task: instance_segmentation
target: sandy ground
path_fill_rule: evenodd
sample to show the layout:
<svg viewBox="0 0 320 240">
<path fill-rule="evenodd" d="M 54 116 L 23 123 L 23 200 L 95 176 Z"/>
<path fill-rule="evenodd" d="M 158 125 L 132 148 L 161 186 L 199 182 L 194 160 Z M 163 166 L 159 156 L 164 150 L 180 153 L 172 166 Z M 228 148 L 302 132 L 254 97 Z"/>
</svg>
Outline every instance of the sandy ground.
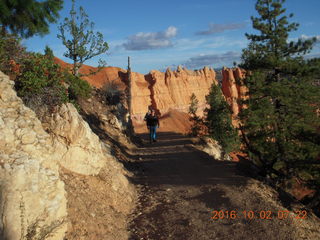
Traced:
<svg viewBox="0 0 320 240">
<path fill-rule="evenodd" d="M 170 110 L 169 112 L 164 115 L 160 117 L 160 128 L 157 130 L 160 132 L 173 132 L 185 134 L 190 133 L 191 123 L 189 120 L 189 116 L 187 113 L 181 112 L 174 110 Z M 139 134 L 144 133 L 147 131 L 146 124 L 145 122 L 140 123 L 134 122 L 134 128 L 135 132 Z"/>
<path fill-rule="evenodd" d="M 194 148 L 189 138 L 177 133 L 163 132 L 159 134 L 159 142 L 148 144 L 148 137 L 145 133 L 140 135 L 145 145 L 137 149 L 131 162 L 124 163 L 127 169 L 133 172 L 133 176 L 130 180 L 136 185 L 140 193 L 138 207 L 132 216 L 129 228 L 131 234 L 130 239 L 196 240 L 217 239 L 269 239 L 285 240 L 292 239 L 320 239 L 320 219 L 315 217 L 309 209 L 304 209 L 302 205 L 294 202 L 285 194 L 280 194 L 270 187 L 248 176 L 241 171 L 238 163 L 216 161 L 206 154 Z"/>
</svg>

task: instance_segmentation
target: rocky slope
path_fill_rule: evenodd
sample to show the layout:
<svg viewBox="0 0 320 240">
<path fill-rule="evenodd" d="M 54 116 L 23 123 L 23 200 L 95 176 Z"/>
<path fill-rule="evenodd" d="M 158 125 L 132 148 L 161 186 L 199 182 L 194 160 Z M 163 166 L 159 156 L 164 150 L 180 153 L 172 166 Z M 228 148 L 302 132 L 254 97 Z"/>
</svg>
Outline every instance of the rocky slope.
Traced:
<svg viewBox="0 0 320 240">
<path fill-rule="evenodd" d="M 2 221 L 0 221 L 0 238 L 9 240 L 22 239 L 63 239 L 67 231 L 67 239 L 94 239 L 125 239 L 127 235 L 126 228 L 126 217 L 134 206 L 135 191 L 126 178 L 127 173 L 111 153 L 110 147 L 103 143 L 99 139 L 91 130 L 89 126 L 78 114 L 72 104 L 63 105 L 51 118 L 45 130 L 33 111 L 23 105 L 21 100 L 13 89 L 13 82 L 6 76 L 0 72 L 0 127 L 1 131 L 0 140 L 0 187 L 1 191 L 0 206 L 0 213 Z M 109 225 L 102 232 L 93 231 L 93 226 L 100 223 Z M 89 205 L 97 208 L 91 208 L 91 214 L 88 210 Z M 98 205 L 96 201 L 99 196 L 101 198 Z M 83 225 L 83 218 L 88 220 Z M 81 205 L 84 201 L 86 206 Z"/>
</svg>

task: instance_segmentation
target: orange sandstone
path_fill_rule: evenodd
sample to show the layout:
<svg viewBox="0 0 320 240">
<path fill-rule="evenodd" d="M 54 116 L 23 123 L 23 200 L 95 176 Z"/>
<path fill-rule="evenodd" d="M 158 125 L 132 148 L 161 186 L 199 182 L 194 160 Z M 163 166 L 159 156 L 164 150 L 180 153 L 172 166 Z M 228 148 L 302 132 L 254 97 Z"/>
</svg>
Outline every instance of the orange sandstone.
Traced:
<svg viewBox="0 0 320 240">
<path fill-rule="evenodd" d="M 186 132 L 186 128 L 190 125 L 187 114 L 189 109 L 191 95 L 194 93 L 199 101 L 199 107 L 198 111 L 199 115 L 203 115 L 203 111 L 206 106 L 206 95 L 208 95 L 210 88 L 212 84 L 217 84 L 216 74 L 213 69 L 206 67 L 200 70 L 192 71 L 179 66 L 175 71 L 168 69 L 164 72 L 153 70 L 148 74 L 144 75 L 136 72 L 132 72 L 131 77 L 131 87 L 132 119 L 135 125 L 143 124 L 143 118 L 149 106 L 152 106 L 164 118 L 160 119 L 166 123 L 162 126 L 173 123 L 181 125 L 172 128 L 179 132 Z M 128 85 L 128 80 L 127 71 L 116 67 L 106 67 L 96 74 L 84 77 L 90 84 L 98 88 L 102 87 L 107 83 L 113 81 L 119 85 L 120 89 L 125 89 Z M 83 65 L 79 72 L 83 74 L 87 74 L 91 71 L 95 71 L 98 69 L 87 65 Z M 65 68 L 70 69 L 72 65 L 64 62 L 56 57 L 55 62 Z M 168 119 L 178 115 L 179 121 L 172 121 Z M 185 114 L 176 113 L 181 112 Z"/>
<path fill-rule="evenodd" d="M 238 122 L 237 117 L 241 109 L 246 107 L 245 105 L 241 106 L 239 103 L 239 100 L 244 100 L 248 98 L 247 93 L 249 92 L 248 91 L 247 87 L 243 85 L 243 80 L 245 76 L 245 71 L 239 68 L 232 69 L 224 68 L 222 70 L 222 91 L 226 99 L 226 100 L 231 107 L 232 111 L 232 121 L 233 125 L 237 127 L 239 124 L 239 120 Z"/>
</svg>

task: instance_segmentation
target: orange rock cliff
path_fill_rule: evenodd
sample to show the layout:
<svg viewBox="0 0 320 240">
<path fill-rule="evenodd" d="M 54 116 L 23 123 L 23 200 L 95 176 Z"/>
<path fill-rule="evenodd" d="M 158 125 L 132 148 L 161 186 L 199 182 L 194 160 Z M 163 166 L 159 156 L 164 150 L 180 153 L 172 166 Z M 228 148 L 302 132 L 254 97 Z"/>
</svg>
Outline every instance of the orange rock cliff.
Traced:
<svg viewBox="0 0 320 240">
<path fill-rule="evenodd" d="M 193 92 L 199 101 L 199 107 L 198 112 L 201 116 L 206 105 L 205 97 L 209 92 L 212 83 L 217 84 L 216 75 L 215 71 L 211 68 L 205 67 L 203 69 L 192 71 L 180 66 L 174 71 L 168 69 L 164 72 L 153 70 L 149 73 L 145 75 L 135 72 L 131 73 L 132 116 L 135 124 L 143 123 L 143 118 L 150 105 L 159 112 L 161 116 L 165 116 L 172 111 L 174 112 L 178 111 L 184 113 L 188 113 L 190 102 L 190 98 Z M 245 98 L 247 90 L 246 88 L 237 84 L 235 81 L 243 79 L 245 72 L 238 68 L 232 69 L 222 68 L 222 91 L 228 103 L 231 105 L 233 114 L 233 124 L 237 125 L 236 117 L 241 109 L 238 104 L 238 98 Z M 106 67 L 96 74 L 90 76 L 84 77 L 90 84 L 98 88 L 102 87 L 107 83 L 113 81 L 118 85 L 120 89 L 125 89 L 128 84 L 128 80 L 127 71 L 123 69 L 115 67 Z M 85 65 L 84 64 L 80 71 L 82 74 L 87 74 L 97 69 L 93 67 Z M 56 57 L 55 61 L 60 65 L 69 69 L 71 65 L 64 62 Z M 178 115 L 187 121 L 187 114 L 184 118 L 182 114 Z"/>
<path fill-rule="evenodd" d="M 132 89 L 132 93 L 133 115 L 139 122 L 144 115 L 149 105 L 158 110 L 161 115 L 167 113 L 171 110 L 176 110 L 187 113 L 189 109 L 191 95 L 194 93 L 199 101 L 199 112 L 201 113 L 205 106 L 205 97 L 209 92 L 210 86 L 214 83 L 216 84 L 215 74 L 214 70 L 206 67 L 201 70 L 192 71 L 178 67 L 179 68 L 175 71 L 168 69 L 164 72 L 153 70 L 148 74 L 144 76 L 144 80 L 148 83 L 148 88 L 150 91 L 143 97 L 146 99 L 150 99 L 150 102 L 147 101 L 141 102 L 139 98 L 136 94 L 139 93 L 139 89 L 135 89 L 136 84 L 140 83 L 141 78 L 132 78 Z"/>
<path fill-rule="evenodd" d="M 132 114 L 135 119 L 141 121 L 148 108 L 150 105 L 159 111 L 161 115 L 167 113 L 170 109 L 174 110 L 178 110 L 183 112 L 187 112 L 190 104 L 190 98 L 193 92 L 199 101 L 199 110 L 203 109 L 205 105 L 205 96 L 208 94 L 210 87 L 213 83 L 217 83 L 215 71 L 213 69 L 206 67 L 200 70 L 192 71 L 179 66 L 175 72 L 169 69 L 164 72 L 153 70 L 148 74 L 144 75 L 133 71 L 131 75 Z M 127 71 L 116 67 L 106 67 L 96 74 L 88 77 L 84 77 L 90 84 L 98 88 L 102 87 L 108 82 L 113 81 L 118 84 L 120 88 L 124 89 L 128 82 L 127 75 Z M 93 67 L 85 65 L 79 71 L 84 74 L 87 74 L 97 69 Z M 69 69 L 71 65 L 64 62 L 56 57 L 55 62 L 64 67 Z"/>
</svg>

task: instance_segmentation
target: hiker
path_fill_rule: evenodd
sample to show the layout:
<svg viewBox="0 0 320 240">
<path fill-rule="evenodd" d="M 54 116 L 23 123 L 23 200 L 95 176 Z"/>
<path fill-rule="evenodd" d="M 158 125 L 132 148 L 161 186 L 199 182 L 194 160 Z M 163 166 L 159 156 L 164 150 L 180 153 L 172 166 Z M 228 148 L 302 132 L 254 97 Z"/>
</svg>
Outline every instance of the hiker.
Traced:
<svg viewBox="0 0 320 240">
<path fill-rule="evenodd" d="M 147 113 L 145 114 L 144 121 L 147 121 L 147 119 L 151 114 L 151 112 L 152 108 L 150 107 L 149 106 Z M 149 128 L 147 124 L 148 130 Z"/>
<path fill-rule="evenodd" d="M 152 109 L 150 115 L 148 115 L 146 119 L 147 123 L 147 126 L 149 130 L 150 134 L 150 143 L 158 141 L 156 139 L 156 130 L 159 126 L 160 128 L 159 120 L 155 113 L 155 110 Z"/>
</svg>

